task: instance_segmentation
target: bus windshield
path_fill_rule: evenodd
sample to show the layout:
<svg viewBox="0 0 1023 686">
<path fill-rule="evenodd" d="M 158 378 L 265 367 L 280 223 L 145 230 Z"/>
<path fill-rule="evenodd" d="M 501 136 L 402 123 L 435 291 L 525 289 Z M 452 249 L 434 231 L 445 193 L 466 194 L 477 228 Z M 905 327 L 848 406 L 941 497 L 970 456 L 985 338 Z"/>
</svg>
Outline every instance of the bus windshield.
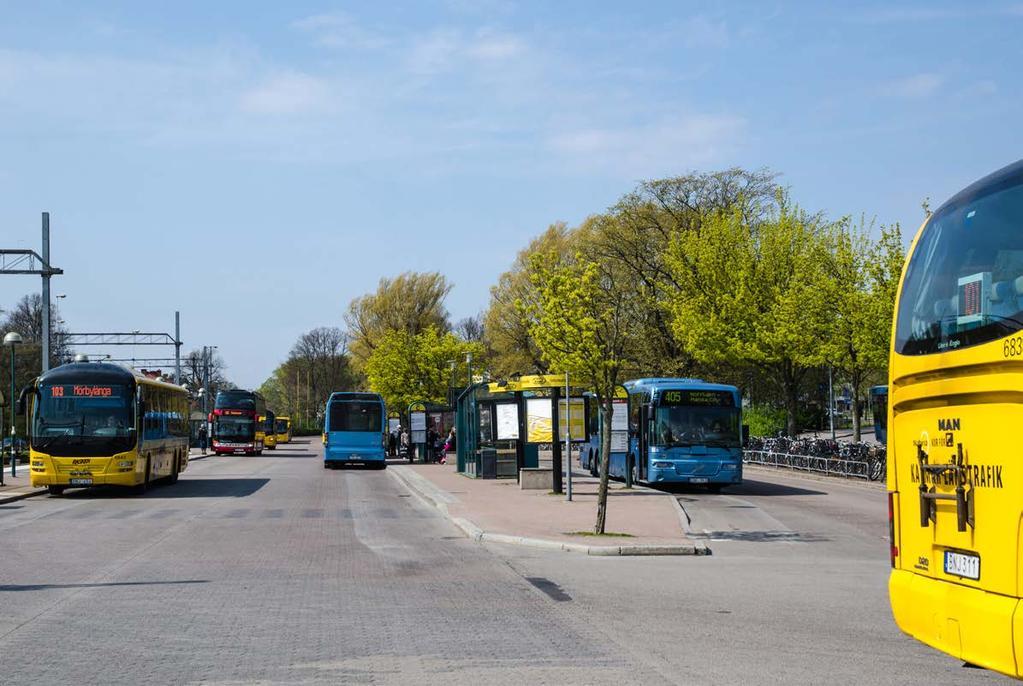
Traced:
<svg viewBox="0 0 1023 686">
<path fill-rule="evenodd" d="M 950 351 L 999 339 L 1023 328 L 1023 206 L 1023 183 L 1017 178 L 1009 185 L 998 186 L 981 195 L 968 197 L 963 201 L 943 209 L 931 219 L 921 236 L 908 267 L 899 307 L 895 338 L 895 351 L 906 356 Z"/>
<path fill-rule="evenodd" d="M 213 433 L 213 437 L 224 442 L 251 442 L 254 438 L 254 420 L 250 417 L 226 416 L 219 415 L 215 417 L 215 421 Z"/>
<path fill-rule="evenodd" d="M 276 422 L 276 426 L 275 431 L 282 434 L 287 432 L 289 427 L 287 420 L 278 419 Z"/>
<path fill-rule="evenodd" d="M 330 403 L 329 431 L 370 432 L 382 432 L 382 408 L 379 402 L 344 401 Z"/>
<path fill-rule="evenodd" d="M 705 406 L 658 406 L 655 411 L 655 428 L 651 444 L 664 447 L 678 447 L 700 445 L 733 448 L 740 448 L 739 412 L 737 408 Z"/>
<path fill-rule="evenodd" d="M 78 384 L 48 384 L 40 386 L 34 413 L 31 439 L 33 447 L 39 451 L 68 456 L 113 454 L 130 450 L 135 445 L 134 399 L 128 387 L 120 384 L 85 385 Z"/>
</svg>

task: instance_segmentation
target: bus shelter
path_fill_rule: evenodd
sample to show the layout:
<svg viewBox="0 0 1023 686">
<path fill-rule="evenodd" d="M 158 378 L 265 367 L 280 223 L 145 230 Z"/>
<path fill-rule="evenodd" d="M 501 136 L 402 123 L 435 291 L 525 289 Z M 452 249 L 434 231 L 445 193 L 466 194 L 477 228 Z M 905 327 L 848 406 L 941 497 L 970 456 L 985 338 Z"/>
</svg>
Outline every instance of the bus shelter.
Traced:
<svg viewBox="0 0 1023 686">
<path fill-rule="evenodd" d="M 407 408 L 409 420 L 410 434 L 410 442 L 416 447 L 420 462 L 425 462 L 435 457 L 436 446 L 435 441 L 443 442 L 451 428 L 455 425 L 455 410 L 452 406 L 420 400 L 412 403 Z"/>
<path fill-rule="evenodd" d="M 468 476 L 481 478 L 518 477 L 521 469 L 539 467 L 540 449 L 549 447 L 552 457 L 553 491 L 562 493 L 562 473 L 564 465 L 563 443 L 566 437 L 566 423 L 572 442 L 578 443 L 590 440 L 587 430 L 591 399 L 584 396 L 585 389 L 569 386 L 566 399 L 565 375 L 561 374 L 524 376 L 506 381 L 473 384 L 458 397 L 456 408 L 456 420 L 458 471 Z"/>
</svg>

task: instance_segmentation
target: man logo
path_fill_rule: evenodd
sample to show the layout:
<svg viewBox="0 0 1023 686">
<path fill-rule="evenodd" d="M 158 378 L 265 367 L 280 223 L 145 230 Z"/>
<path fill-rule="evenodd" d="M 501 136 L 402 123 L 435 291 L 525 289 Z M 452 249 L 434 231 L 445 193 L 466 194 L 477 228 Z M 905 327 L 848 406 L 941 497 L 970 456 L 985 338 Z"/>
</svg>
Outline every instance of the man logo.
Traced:
<svg viewBox="0 0 1023 686">
<path fill-rule="evenodd" d="M 955 418 L 953 419 L 938 419 L 938 427 L 940 431 L 947 432 L 960 430 L 960 418 Z"/>
</svg>

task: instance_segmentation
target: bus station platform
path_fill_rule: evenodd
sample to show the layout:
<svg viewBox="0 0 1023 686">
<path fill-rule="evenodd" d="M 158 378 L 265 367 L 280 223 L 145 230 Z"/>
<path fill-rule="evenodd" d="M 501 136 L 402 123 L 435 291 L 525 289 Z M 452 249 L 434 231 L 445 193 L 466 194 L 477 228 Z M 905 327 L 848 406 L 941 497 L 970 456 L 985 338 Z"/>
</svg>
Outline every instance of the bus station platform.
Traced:
<svg viewBox="0 0 1023 686">
<path fill-rule="evenodd" d="M 610 482 L 607 505 L 606 536 L 591 535 L 596 520 L 598 479 L 586 473 L 573 471 L 573 501 L 546 491 L 521 490 L 515 480 L 472 479 L 458 473 L 453 464 L 392 464 L 387 471 L 444 515 L 475 541 L 522 545 L 595 555 L 702 555 L 711 552 L 703 543 L 695 543 L 686 537 L 682 523 L 683 515 L 675 497 L 668 493 L 639 486 L 629 489 L 619 482 Z"/>
</svg>

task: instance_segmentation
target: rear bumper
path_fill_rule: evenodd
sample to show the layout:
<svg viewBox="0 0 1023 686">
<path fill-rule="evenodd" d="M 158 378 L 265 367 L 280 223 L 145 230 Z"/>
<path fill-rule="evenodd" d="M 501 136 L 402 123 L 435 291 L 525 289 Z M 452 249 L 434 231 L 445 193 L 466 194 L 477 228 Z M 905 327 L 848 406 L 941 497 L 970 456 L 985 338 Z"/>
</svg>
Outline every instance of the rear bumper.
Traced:
<svg viewBox="0 0 1023 686">
<path fill-rule="evenodd" d="M 895 622 L 902 631 L 930 646 L 966 662 L 1016 677 L 1020 676 L 1018 664 L 1023 660 L 1023 654 L 1018 654 L 1013 644 L 1013 633 L 1023 632 L 1023 617 L 1018 616 L 1019 599 L 996 594 L 903 570 L 892 570 L 889 581 L 889 593 Z"/>
<path fill-rule="evenodd" d="M 357 449 L 347 450 L 341 449 L 333 450 L 328 447 L 324 452 L 324 461 L 329 463 L 370 462 L 384 462 L 386 458 L 385 454 L 383 450 L 373 450 Z"/>
</svg>

